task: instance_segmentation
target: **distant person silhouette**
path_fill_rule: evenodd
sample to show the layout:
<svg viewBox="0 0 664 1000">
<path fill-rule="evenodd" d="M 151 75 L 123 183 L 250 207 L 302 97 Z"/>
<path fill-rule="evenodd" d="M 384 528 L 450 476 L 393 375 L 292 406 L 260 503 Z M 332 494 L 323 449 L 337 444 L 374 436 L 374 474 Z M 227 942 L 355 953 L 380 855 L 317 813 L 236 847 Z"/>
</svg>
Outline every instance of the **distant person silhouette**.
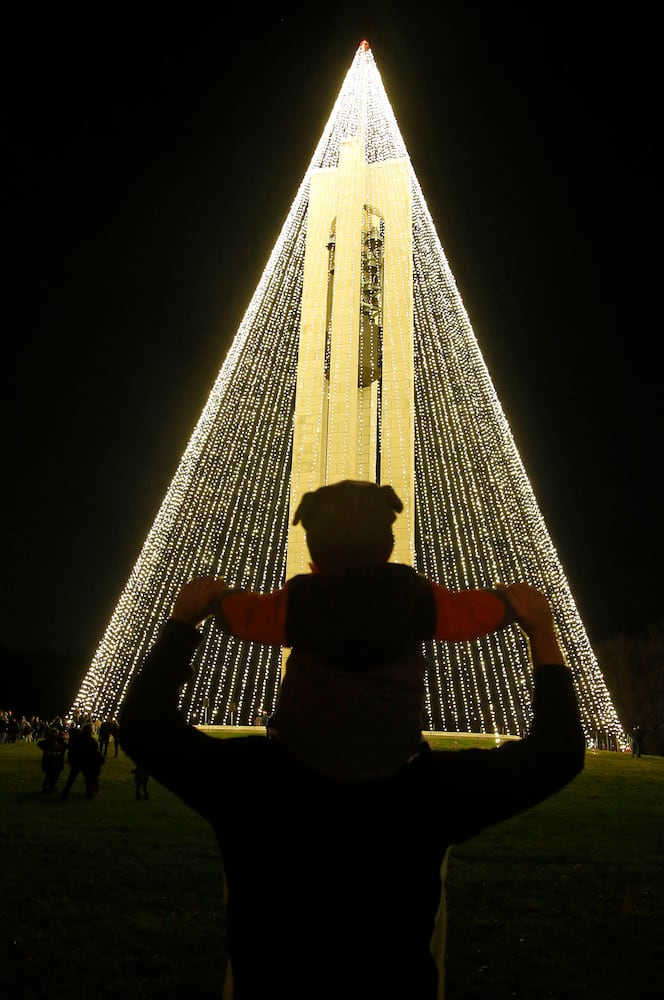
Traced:
<svg viewBox="0 0 664 1000">
<path fill-rule="evenodd" d="M 41 769 L 43 775 L 42 792 L 47 793 L 54 791 L 64 766 L 67 745 L 63 735 L 57 727 L 51 727 L 43 738 L 36 744 L 42 752 Z"/>
<path fill-rule="evenodd" d="M 642 752 L 643 734 L 640 725 L 635 725 L 632 730 L 631 736 L 632 750 L 632 755 L 637 758 L 641 756 Z"/>
<path fill-rule="evenodd" d="M 149 799 L 148 786 L 150 774 L 144 767 L 137 765 L 131 772 L 134 776 L 135 792 L 135 796 L 137 800 L 143 799 L 145 800 Z"/>
<path fill-rule="evenodd" d="M 93 734 L 93 724 L 87 723 L 79 730 L 71 730 L 67 757 L 70 768 L 69 773 L 61 793 L 61 800 L 66 801 L 69 797 L 72 787 L 78 776 L 82 773 L 85 784 L 85 794 L 90 800 L 99 794 L 99 779 L 105 759 Z"/>
<path fill-rule="evenodd" d="M 111 719 L 106 719 L 101 722 L 98 733 L 99 749 L 104 756 L 108 756 L 108 753 L 113 725 Z"/>
</svg>

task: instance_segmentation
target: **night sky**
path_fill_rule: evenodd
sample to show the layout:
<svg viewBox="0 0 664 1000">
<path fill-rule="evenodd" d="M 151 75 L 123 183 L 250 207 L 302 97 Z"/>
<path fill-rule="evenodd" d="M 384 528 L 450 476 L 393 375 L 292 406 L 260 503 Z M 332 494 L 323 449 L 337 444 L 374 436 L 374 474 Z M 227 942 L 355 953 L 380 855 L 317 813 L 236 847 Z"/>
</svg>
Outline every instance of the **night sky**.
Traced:
<svg viewBox="0 0 664 1000">
<path fill-rule="evenodd" d="M 306 15 L 292 4 L 277 14 L 239 13 L 232 24 L 220 13 L 128 17 L 117 13 L 16 15 L 4 28 L 6 197 L 4 293 L 11 319 L 4 340 L 3 489 L 4 559 L 0 646 L 79 656 L 83 677 L 255 288 L 360 41 L 368 40 L 468 313 L 591 641 L 637 632 L 660 618 L 661 482 L 659 285 L 655 137 L 661 124 L 655 77 L 655 24 L 630 22 L 629 10 L 579 22 L 579 5 L 559 5 L 551 22 L 508 11 L 441 10 L 445 5 L 397 4 L 370 18 L 345 12 Z"/>
</svg>

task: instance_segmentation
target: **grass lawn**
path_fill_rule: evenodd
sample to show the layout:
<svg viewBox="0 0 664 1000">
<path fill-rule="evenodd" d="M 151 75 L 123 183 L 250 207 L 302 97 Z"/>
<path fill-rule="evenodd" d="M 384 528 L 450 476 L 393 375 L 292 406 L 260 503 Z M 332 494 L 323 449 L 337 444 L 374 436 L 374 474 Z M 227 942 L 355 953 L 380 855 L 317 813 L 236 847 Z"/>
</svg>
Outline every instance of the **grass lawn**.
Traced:
<svg viewBox="0 0 664 1000">
<path fill-rule="evenodd" d="M 40 750 L 31 742 L 0 746 L 0 849 L 2 889 L 2 950 L 0 954 L 0 993 L 9 1000 L 52 1000 L 57 997 L 92 997 L 96 1000 L 165 1000 L 190 994 L 198 1000 L 220 1000 L 225 962 L 221 864 L 213 835 L 204 822 L 152 779 L 149 802 L 135 801 L 131 761 L 122 753 L 108 759 L 102 773 L 100 798 L 87 801 L 80 777 L 67 803 L 41 793 Z M 542 1000 L 546 998 L 578 1000 L 659 1000 L 664 991 L 664 907 L 663 902 L 664 758 L 589 751 L 585 773 L 553 799 L 453 850 L 448 873 L 448 1000 Z M 462 746 L 469 739 L 434 736 L 433 745 Z M 423 802 L 421 822 L 426 823 L 427 809 Z"/>
</svg>

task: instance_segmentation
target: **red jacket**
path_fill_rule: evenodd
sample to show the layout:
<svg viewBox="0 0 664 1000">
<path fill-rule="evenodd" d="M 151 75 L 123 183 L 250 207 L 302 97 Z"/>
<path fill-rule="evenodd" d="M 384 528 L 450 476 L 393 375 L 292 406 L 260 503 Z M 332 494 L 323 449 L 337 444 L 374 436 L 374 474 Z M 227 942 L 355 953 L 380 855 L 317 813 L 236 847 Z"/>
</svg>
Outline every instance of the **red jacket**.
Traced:
<svg viewBox="0 0 664 1000">
<path fill-rule="evenodd" d="M 310 574 L 293 577 L 281 590 L 266 594 L 230 591 L 222 598 L 217 618 L 222 628 L 242 639 L 292 648 L 271 724 L 294 754 L 309 765 L 333 777 L 354 778 L 387 775 L 403 764 L 421 743 L 424 724 L 424 680 L 426 667 L 421 644 L 432 639 L 456 642 L 478 638 L 514 621 L 501 594 L 490 590 L 451 591 L 418 575 L 410 566 L 386 563 L 332 574 Z"/>
</svg>

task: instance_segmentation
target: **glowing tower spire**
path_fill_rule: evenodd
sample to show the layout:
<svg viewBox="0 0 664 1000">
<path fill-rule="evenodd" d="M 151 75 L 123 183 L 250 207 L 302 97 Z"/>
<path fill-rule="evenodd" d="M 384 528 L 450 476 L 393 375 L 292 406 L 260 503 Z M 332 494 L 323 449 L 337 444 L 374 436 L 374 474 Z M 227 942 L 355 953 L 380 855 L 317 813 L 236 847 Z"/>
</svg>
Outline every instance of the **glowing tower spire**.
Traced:
<svg viewBox="0 0 664 1000">
<path fill-rule="evenodd" d="M 234 586 L 270 592 L 307 565 L 302 529 L 289 533 L 290 509 L 307 489 L 348 477 L 392 483 L 404 502 L 395 556 L 454 589 L 525 579 L 548 594 L 575 683 L 588 742 L 598 735 L 623 743 L 624 735 L 472 329 L 367 42 L 360 45 L 239 329 L 76 698 L 75 706 L 101 716 L 116 714 L 129 682 L 151 646 L 181 584 L 195 575 L 214 572 Z M 436 730 L 522 734 L 529 723 L 529 673 L 524 642 L 516 627 L 494 637 L 457 645 L 427 643 L 429 725 Z M 228 638 L 207 622 L 194 662 L 194 677 L 182 694 L 182 709 L 191 721 L 226 722 L 231 701 L 238 706 L 240 722 L 250 723 L 260 705 L 273 706 L 281 674 L 281 651 Z"/>
</svg>

